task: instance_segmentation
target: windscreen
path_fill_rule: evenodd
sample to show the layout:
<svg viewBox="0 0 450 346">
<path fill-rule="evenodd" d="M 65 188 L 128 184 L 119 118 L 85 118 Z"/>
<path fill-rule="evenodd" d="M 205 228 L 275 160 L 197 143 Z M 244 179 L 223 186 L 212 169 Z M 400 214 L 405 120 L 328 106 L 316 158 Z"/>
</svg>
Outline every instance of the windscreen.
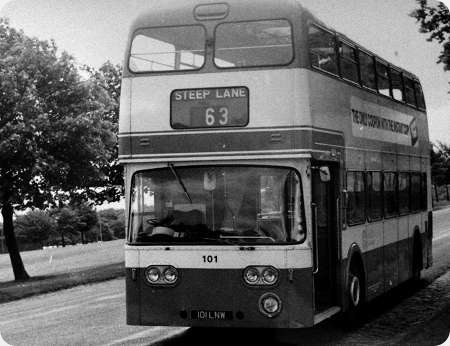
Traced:
<svg viewBox="0 0 450 346">
<path fill-rule="evenodd" d="M 264 244 L 291 243 L 303 241 L 305 236 L 305 228 L 302 203 L 301 180 L 294 170 L 285 168 L 237 166 L 191 167 L 177 167 L 171 166 L 166 168 L 139 172 L 134 175 L 131 191 L 128 241 L 133 244 L 170 243 L 195 244 L 246 244 L 251 243 Z"/>
<path fill-rule="evenodd" d="M 132 41 L 129 62 L 129 67 L 132 72 L 151 72 L 172 71 L 195 70 L 203 66 L 205 59 L 205 45 L 206 37 L 205 30 L 200 26 L 180 26 L 176 27 L 166 27 L 142 29 L 137 32 Z"/>
<path fill-rule="evenodd" d="M 291 28 L 290 23 L 286 20 L 267 20 L 263 21 L 224 23 L 217 26 L 215 36 L 215 64 L 221 68 L 244 67 L 287 65 L 293 58 L 293 49 Z"/>
</svg>

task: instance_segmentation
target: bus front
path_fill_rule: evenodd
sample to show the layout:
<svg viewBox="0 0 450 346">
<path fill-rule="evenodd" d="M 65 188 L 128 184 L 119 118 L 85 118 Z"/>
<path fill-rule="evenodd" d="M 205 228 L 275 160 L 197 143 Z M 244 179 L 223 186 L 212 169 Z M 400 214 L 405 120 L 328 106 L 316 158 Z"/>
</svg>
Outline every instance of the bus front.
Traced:
<svg viewBox="0 0 450 346">
<path fill-rule="evenodd" d="M 127 220 L 126 271 L 127 323 L 135 325 L 258 327 L 296 328 L 314 325 L 313 260 L 310 207 L 311 161 L 314 138 L 309 111 L 306 71 L 300 68 L 303 53 L 294 42 L 301 42 L 301 10 L 295 2 L 277 3 L 262 1 L 255 4 L 239 1 L 210 4 L 189 2 L 156 9 L 138 19 L 131 30 L 122 85 L 120 124 L 120 159 L 125 168 Z"/>
</svg>

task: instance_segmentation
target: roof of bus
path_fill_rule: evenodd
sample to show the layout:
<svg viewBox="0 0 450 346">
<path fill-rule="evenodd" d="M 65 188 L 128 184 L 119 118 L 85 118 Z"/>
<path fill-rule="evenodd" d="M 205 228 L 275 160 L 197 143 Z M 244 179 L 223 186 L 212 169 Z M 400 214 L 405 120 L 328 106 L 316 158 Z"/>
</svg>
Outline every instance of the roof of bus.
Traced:
<svg viewBox="0 0 450 346">
<path fill-rule="evenodd" d="M 398 69 L 404 72 L 412 78 L 418 80 L 418 77 L 406 70 L 391 63 L 372 51 L 329 26 L 323 22 L 301 5 L 301 0 L 229 0 L 225 1 L 209 0 L 157 0 L 152 2 L 152 8 L 147 12 L 138 16 L 131 26 L 131 32 L 151 26 L 162 26 L 189 25 L 200 24 L 194 15 L 194 10 L 197 6 L 202 5 L 225 4 L 229 6 L 229 12 L 225 19 L 228 21 L 234 21 L 247 20 L 250 18 L 263 18 L 268 19 L 279 18 L 283 18 L 299 20 L 302 13 L 308 21 L 319 25 L 325 29 L 339 35 L 344 41 L 354 44 L 366 52 L 377 56 L 380 60 L 390 64 L 391 67 Z M 206 19 L 203 23 L 208 23 Z"/>
<path fill-rule="evenodd" d="M 150 22 L 152 26 L 158 26 L 171 25 L 183 23 L 185 25 L 200 23 L 194 17 L 194 10 L 197 6 L 202 5 L 227 4 L 229 9 L 229 13 L 226 18 L 228 22 L 231 17 L 233 21 L 248 18 L 273 18 L 280 15 L 283 17 L 290 17 L 302 8 L 298 1 L 294 0 L 230 0 L 226 1 L 208 0 L 199 1 L 199 0 L 158 0 L 152 3 L 154 5 L 152 9 L 138 17 L 132 26 L 132 30 L 148 26 Z"/>
</svg>

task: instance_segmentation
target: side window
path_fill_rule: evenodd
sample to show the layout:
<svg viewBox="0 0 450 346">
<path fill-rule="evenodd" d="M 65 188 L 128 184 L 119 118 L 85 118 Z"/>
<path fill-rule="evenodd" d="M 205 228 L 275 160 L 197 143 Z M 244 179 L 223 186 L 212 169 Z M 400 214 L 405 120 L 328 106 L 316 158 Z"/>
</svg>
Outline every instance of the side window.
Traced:
<svg viewBox="0 0 450 346">
<path fill-rule="evenodd" d="M 365 195 L 364 176 L 363 172 L 347 172 L 347 191 L 348 195 L 347 214 L 347 221 L 349 225 L 352 225 L 362 223 L 365 221 Z"/>
<path fill-rule="evenodd" d="M 403 101 L 403 86 L 401 74 L 398 70 L 391 69 L 391 74 L 392 88 L 393 98 L 399 101 Z"/>
<path fill-rule="evenodd" d="M 340 68 L 341 76 L 346 79 L 354 82 L 358 83 L 358 68 L 356 50 L 355 48 L 343 42 L 340 42 L 339 50 L 340 64 Z"/>
<path fill-rule="evenodd" d="M 309 27 L 308 39 L 309 41 L 309 52 L 312 66 L 321 70 L 323 70 L 331 73 L 337 75 L 337 63 L 335 47 L 335 38 L 333 34 L 326 31 L 316 26 L 313 25 Z"/>
<path fill-rule="evenodd" d="M 417 99 L 417 105 L 420 109 L 424 109 L 426 108 L 425 101 L 421 85 L 417 82 L 414 83 L 416 97 Z"/>
<path fill-rule="evenodd" d="M 427 177 L 426 173 L 422 173 L 421 176 L 421 209 L 423 210 L 427 210 L 427 205 L 428 201 L 427 196 L 428 196 L 427 191 Z"/>
<path fill-rule="evenodd" d="M 411 173 L 411 212 L 416 212 L 420 210 L 421 208 L 421 177 L 420 173 Z"/>
<path fill-rule="evenodd" d="M 397 183 L 396 174 L 393 172 L 384 172 L 383 182 L 384 216 L 387 217 L 392 217 L 397 215 Z"/>
<path fill-rule="evenodd" d="M 383 95 L 388 96 L 390 96 L 390 86 L 389 69 L 387 65 L 377 60 L 376 63 L 376 67 L 378 83 L 377 88 L 378 86 L 378 92 Z"/>
<path fill-rule="evenodd" d="M 404 77 L 405 93 L 405 102 L 411 105 L 416 106 L 415 94 L 414 90 L 414 86 L 413 82 L 410 78 Z"/>
<path fill-rule="evenodd" d="M 370 221 L 377 220 L 381 218 L 383 214 L 382 188 L 382 177 L 381 172 L 369 172 L 366 174 L 367 190 L 367 209 L 368 217 Z"/>
<path fill-rule="evenodd" d="M 361 75 L 361 82 L 363 86 L 372 89 L 376 89 L 375 75 L 375 71 L 374 60 L 372 56 L 368 54 L 361 51 L 359 53 L 359 60 Z"/>
<path fill-rule="evenodd" d="M 410 209 L 410 177 L 409 173 L 405 172 L 401 172 L 398 176 L 398 188 L 399 206 L 399 210 L 400 214 L 405 214 L 409 213 Z"/>
</svg>

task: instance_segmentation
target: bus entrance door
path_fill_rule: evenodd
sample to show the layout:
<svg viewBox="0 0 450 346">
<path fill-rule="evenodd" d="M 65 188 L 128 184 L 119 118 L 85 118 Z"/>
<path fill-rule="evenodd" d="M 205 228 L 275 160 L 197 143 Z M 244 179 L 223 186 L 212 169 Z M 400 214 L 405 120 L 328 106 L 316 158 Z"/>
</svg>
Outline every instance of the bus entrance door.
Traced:
<svg viewBox="0 0 450 346">
<path fill-rule="evenodd" d="M 315 307 L 316 313 L 323 311 L 336 304 L 336 284 L 335 286 L 337 249 L 336 248 L 337 227 L 335 201 L 336 203 L 336 187 L 338 183 L 337 174 L 337 170 L 333 170 L 330 166 L 316 163 L 312 167 L 312 207 L 313 227 L 314 279 Z"/>
</svg>

